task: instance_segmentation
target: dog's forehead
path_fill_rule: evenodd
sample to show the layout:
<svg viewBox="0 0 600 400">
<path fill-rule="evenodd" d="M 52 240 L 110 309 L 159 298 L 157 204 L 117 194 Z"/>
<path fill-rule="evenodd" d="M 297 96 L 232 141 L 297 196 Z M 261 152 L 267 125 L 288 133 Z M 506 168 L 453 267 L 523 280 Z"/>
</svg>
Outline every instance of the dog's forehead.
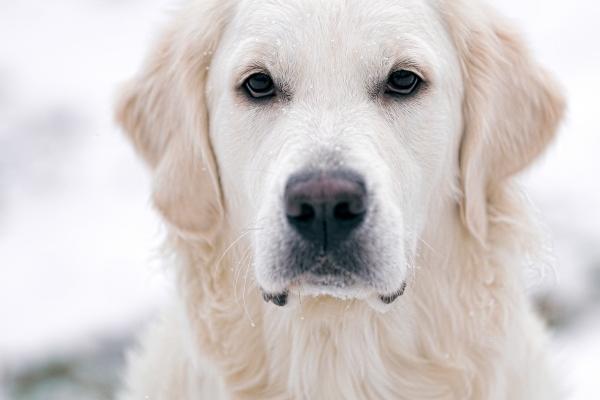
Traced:
<svg viewBox="0 0 600 400">
<path fill-rule="evenodd" d="M 433 23 L 432 18 L 436 12 L 428 0 L 371 0 L 367 2 L 363 0 L 244 0 L 239 3 L 238 12 L 241 31 L 246 34 L 257 34 L 264 35 L 274 34 L 279 36 L 297 32 L 318 31 L 330 33 L 341 32 L 345 34 L 354 32 L 371 33 L 375 35 L 388 34 L 390 30 L 409 33 L 422 32 Z"/>
<path fill-rule="evenodd" d="M 312 58 L 318 54 L 325 57 L 341 53 L 352 55 L 363 54 L 367 59 L 370 52 L 386 53 L 392 48 L 419 55 L 426 53 L 435 53 L 434 49 L 440 40 L 440 31 L 443 25 L 439 16 L 428 0 L 371 0 L 367 2 L 363 0 L 244 0 L 239 5 L 232 31 L 236 37 L 234 41 L 241 50 L 252 48 L 266 55 L 282 57 L 286 59 L 307 57 Z"/>
</svg>

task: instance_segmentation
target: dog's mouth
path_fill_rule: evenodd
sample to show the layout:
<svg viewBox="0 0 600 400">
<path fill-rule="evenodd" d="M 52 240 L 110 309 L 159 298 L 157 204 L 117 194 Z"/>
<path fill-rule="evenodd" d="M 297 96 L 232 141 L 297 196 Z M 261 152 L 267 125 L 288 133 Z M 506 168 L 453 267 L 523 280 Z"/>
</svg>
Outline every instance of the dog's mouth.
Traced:
<svg viewBox="0 0 600 400">
<path fill-rule="evenodd" d="M 376 268 L 366 268 L 360 252 L 355 252 L 354 256 L 348 250 L 345 255 L 321 253 L 310 258 L 306 253 L 302 259 L 296 258 L 280 277 L 279 283 L 268 288 L 261 285 L 264 300 L 277 306 L 283 307 L 289 304 L 291 300 L 307 297 L 317 298 L 321 297 L 337 299 L 343 301 L 362 300 L 378 311 L 387 311 L 390 305 L 403 295 L 407 287 L 406 277 L 399 276 L 393 277 L 378 273 Z M 360 246 L 357 244 L 353 250 Z"/>
<path fill-rule="evenodd" d="M 263 298 L 265 302 L 281 307 L 287 306 L 290 293 L 289 288 L 283 291 L 278 293 L 268 293 L 263 290 Z M 377 299 L 384 305 L 389 305 L 393 303 L 405 293 L 407 286 L 406 281 L 404 281 L 399 289 L 389 294 L 378 294 Z M 313 283 L 311 287 L 316 290 L 311 291 L 311 294 L 316 296 L 323 295 L 331 296 L 341 298 L 346 298 L 351 296 L 345 296 L 339 295 L 340 291 L 332 290 L 332 286 L 324 285 L 323 284 L 321 293 L 318 292 L 318 286 Z M 333 277 L 330 277 L 326 280 L 333 279 Z"/>
</svg>

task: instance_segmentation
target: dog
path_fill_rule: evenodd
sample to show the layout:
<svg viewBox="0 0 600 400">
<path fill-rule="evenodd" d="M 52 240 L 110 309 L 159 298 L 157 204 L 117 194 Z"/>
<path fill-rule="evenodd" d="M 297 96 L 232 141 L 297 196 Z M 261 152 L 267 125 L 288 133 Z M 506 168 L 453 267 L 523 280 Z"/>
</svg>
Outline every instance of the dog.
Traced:
<svg viewBox="0 0 600 400">
<path fill-rule="evenodd" d="M 536 242 L 535 220 L 512 177 L 539 156 L 554 137 L 565 108 L 560 86 L 535 62 L 517 32 L 492 7 L 475 0 L 192 0 L 185 4 L 164 31 L 139 75 L 122 90 L 116 117 L 153 174 L 153 204 L 165 222 L 178 295 L 132 353 L 121 399 L 131 400 L 230 399 L 547 399 L 561 398 L 545 347 L 545 329 L 529 303 L 522 278 L 524 265 Z"/>
</svg>

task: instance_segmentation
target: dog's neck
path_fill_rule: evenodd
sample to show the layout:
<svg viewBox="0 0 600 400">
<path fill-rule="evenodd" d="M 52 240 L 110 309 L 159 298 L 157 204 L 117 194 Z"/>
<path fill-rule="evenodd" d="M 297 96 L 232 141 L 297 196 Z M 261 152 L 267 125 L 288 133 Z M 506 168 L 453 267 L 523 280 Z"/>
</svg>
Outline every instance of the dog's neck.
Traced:
<svg viewBox="0 0 600 400">
<path fill-rule="evenodd" d="M 281 309 L 264 303 L 251 281 L 251 272 L 239 266 L 251 265 L 250 260 L 243 260 L 244 251 L 232 250 L 224 258 L 225 244 L 212 249 L 213 259 L 198 259 L 207 249 L 198 250 L 185 241 L 179 241 L 178 254 L 183 254 L 179 284 L 188 308 L 188 316 L 200 357 L 210 357 L 222 370 L 226 385 L 236 398 L 389 398 L 408 399 L 501 398 L 508 394 L 498 391 L 506 382 L 498 382 L 498 368 L 506 368 L 507 358 L 505 342 L 508 334 L 521 334 L 529 320 L 526 299 L 520 284 L 509 246 L 499 249 L 500 243 L 495 244 L 495 258 L 469 237 L 455 215 L 450 214 L 449 219 L 424 235 L 416 267 L 405 293 L 386 314 L 378 313 L 361 301 L 345 301 L 329 298 L 305 298 L 294 307 Z M 523 349 L 528 343 L 528 337 L 523 337 Z"/>
</svg>

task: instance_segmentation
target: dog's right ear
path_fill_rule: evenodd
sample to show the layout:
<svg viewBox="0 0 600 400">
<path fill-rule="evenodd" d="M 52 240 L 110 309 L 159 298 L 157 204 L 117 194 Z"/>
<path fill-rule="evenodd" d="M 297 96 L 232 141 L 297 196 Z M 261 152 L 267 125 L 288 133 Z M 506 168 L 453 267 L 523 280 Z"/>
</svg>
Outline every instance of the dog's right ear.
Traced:
<svg viewBox="0 0 600 400">
<path fill-rule="evenodd" d="M 127 133 L 137 151 L 152 168 L 154 176 L 154 204 L 167 222 L 181 235 L 206 237 L 218 230 L 223 214 L 217 167 L 210 143 L 208 118 L 205 100 L 205 83 L 212 57 L 232 9 L 231 1 L 219 0 L 194 1 L 176 17 L 173 23 L 152 51 L 141 73 L 124 88 L 117 106 L 117 119 Z"/>
<path fill-rule="evenodd" d="M 137 151 L 152 168 L 156 168 L 166 150 L 175 131 L 181 130 L 182 116 L 178 116 L 176 108 L 178 94 L 175 88 L 179 84 L 173 65 L 173 46 L 174 34 L 170 32 L 163 36 L 159 44 L 154 50 L 141 73 L 123 88 L 117 105 L 116 118 L 123 128 Z"/>
</svg>

